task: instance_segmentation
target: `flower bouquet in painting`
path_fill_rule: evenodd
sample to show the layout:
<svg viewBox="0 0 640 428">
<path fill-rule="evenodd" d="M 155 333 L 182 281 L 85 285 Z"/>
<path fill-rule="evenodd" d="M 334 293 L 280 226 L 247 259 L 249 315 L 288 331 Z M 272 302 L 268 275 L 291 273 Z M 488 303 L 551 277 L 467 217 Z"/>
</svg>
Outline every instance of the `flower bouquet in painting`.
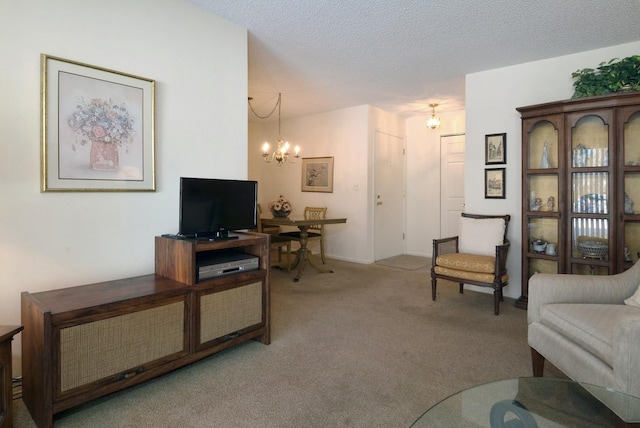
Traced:
<svg viewBox="0 0 640 428">
<path fill-rule="evenodd" d="M 118 148 L 132 143 L 134 134 L 133 123 L 125 104 L 116 104 L 111 100 L 93 99 L 89 102 L 80 99 L 73 114 L 68 120 L 68 124 L 76 134 L 79 134 L 82 138 L 78 141 L 81 146 L 91 142 L 90 161 L 91 168 L 98 170 L 117 170 L 119 166 L 119 159 Z M 76 149 L 75 142 L 72 149 Z"/>
<path fill-rule="evenodd" d="M 274 217 L 287 217 L 292 212 L 293 207 L 289 201 L 281 195 L 276 199 L 269 203 L 269 208 L 271 212 Z"/>
</svg>

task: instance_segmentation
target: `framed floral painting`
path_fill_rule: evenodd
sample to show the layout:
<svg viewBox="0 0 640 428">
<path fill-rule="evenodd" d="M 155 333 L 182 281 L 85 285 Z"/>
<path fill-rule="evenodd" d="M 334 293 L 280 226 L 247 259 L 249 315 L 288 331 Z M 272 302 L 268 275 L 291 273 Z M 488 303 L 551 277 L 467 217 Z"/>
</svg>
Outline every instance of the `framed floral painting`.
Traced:
<svg viewBox="0 0 640 428">
<path fill-rule="evenodd" d="M 149 79 L 42 54 L 41 59 L 42 128 L 41 167 L 41 188 L 42 192 L 55 191 L 155 191 L 155 150 L 154 119 L 155 81 Z"/>
<path fill-rule="evenodd" d="M 302 158 L 302 186 L 301 190 L 304 192 L 333 192 L 333 175 L 334 157 L 316 157 L 312 158 Z"/>
</svg>

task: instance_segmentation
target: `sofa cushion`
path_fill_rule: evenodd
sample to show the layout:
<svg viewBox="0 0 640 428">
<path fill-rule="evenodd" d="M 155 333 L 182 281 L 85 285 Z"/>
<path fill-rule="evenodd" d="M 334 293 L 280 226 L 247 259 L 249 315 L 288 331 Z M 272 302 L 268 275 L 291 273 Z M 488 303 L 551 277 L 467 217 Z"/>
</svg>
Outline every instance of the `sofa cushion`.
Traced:
<svg viewBox="0 0 640 428">
<path fill-rule="evenodd" d="M 455 278 L 471 281 L 476 281 L 491 284 L 496 276 L 493 274 L 472 272 L 461 270 L 457 270 L 443 267 L 439 266 L 435 266 L 434 271 L 439 275 L 449 276 Z M 506 274 L 502 276 L 501 282 L 504 283 L 508 282 L 509 276 Z"/>
<path fill-rule="evenodd" d="M 613 368 L 613 344 L 616 325 L 623 320 L 640 319 L 640 309 L 634 306 L 602 304 L 581 304 L 559 303 L 543 305 L 540 309 L 541 315 L 540 319 L 542 324 L 557 332 L 583 348 L 609 365 Z"/>
<path fill-rule="evenodd" d="M 489 256 L 495 256 L 496 252 L 495 246 L 504 244 L 504 237 L 506 225 L 504 219 L 500 218 L 492 218 L 480 219 L 465 217 L 460 217 L 459 226 L 459 253 L 479 254 Z"/>
<path fill-rule="evenodd" d="M 447 268 L 472 272 L 489 273 L 494 273 L 495 269 L 495 257 L 482 255 L 455 253 L 451 253 L 440 255 L 436 258 L 436 265 Z"/>
</svg>

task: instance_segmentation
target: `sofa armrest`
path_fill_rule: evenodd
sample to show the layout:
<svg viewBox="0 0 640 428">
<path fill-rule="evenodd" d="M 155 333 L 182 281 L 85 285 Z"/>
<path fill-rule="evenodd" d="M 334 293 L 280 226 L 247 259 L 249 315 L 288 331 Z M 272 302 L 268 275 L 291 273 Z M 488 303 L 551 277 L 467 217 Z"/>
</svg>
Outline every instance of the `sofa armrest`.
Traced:
<svg viewBox="0 0 640 428">
<path fill-rule="evenodd" d="M 539 321 L 539 310 L 542 305 L 553 303 L 586 303 L 623 304 L 625 299 L 631 296 L 637 289 L 640 283 L 640 263 L 636 263 L 633 267 L 622 273 L 614 275 L 586 275 L 564 274 L 535 274 L 529 279 L 528 308 L 528 323 Z"/>
<path fill-rule="evenodd" d="M 616 379 L 620 383 L 619 389 L 637 397 L 640 396 L 640 319 L 630 319 L 622 321 L 616 325 L 614 334 L 613 365 L 613 369 Z"/>
</svg>

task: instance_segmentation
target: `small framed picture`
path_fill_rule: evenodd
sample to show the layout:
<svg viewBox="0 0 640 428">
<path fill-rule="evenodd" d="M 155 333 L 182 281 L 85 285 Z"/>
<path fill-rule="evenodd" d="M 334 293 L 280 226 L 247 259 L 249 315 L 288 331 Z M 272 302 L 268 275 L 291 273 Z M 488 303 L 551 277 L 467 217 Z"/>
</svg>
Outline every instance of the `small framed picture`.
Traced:
<svg viewBox="0 0 640 428">
<path fill-rule="evenodd" d="M 333 192 L 333 175 L 334 157 L 316 157 L 312 158 L 302 158 L 302 183 L 301 190 L 304 192 Z"/>
<path fill-rule="evenodd" d="M 506 133 L 501 133 L 499 134 L 491 134 L 485 135 L 485 165 L 494 164 L 506 164 Z"/>
<path fill-rule="evenodd" d="M 492 169 L 485 169 L 485 199 L 505 199 L 506 177 L 505 178 L 506 168 L 494 168 Z"/>
</svg>

